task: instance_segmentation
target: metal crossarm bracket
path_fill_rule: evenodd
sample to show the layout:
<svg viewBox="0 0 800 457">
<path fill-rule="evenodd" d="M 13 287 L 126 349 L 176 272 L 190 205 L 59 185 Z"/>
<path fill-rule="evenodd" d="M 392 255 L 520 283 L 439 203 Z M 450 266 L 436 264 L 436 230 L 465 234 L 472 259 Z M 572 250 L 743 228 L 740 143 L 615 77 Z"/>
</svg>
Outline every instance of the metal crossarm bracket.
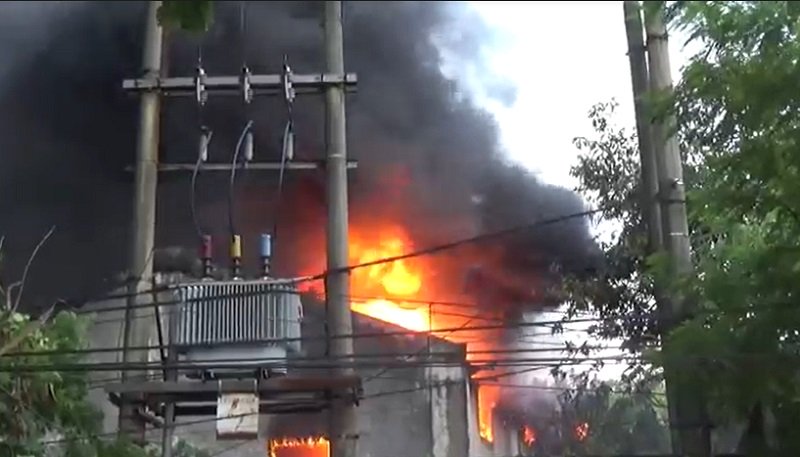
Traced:
<svg viewBox="0 0 800 457">
<path fill-rule="evenodd" d="M 130 92 L 141 92 L 157 90 L 168 96 L 197 96 L 197 77 L 175 77 L 173 78 L 150 78 L 126 79 L 123 83 L 123 89 Z M 319 92 L 327 86 L 334 85 L 344 85 L 346 90 L 354 91 L 357 83 L 357 76 L 353 72 L 344 74 L 292 74 L 288 75 L 291 86 L 297 93 L 308 93 Z M 242 95 L 242 76 L 205 76 L 203 83 L 205 89 L 208 93 L 230 95 Z M 284 94 L 286 82 L 284 75 L 249 75 L 249 85 L 255 95 L 266 94 Z"/>
<path fill-rule="evenodd" d="M 286 169 L 293 170 L 311 170 L 324 168 L 324 161 L 295 161 L 282 164 Z M 250 171 L 279 171 L 282 165 L 280 162 L 251 162 L 246 164 L 241 168 Z M 158 165 L 159 172 L 192 172 L 196 165 L 193 163 L 163 163 Z M 222 171 L 229 172 L 233 166 L 229 163 L 205 163 L 202 168 L 203 172 L 218 171 Z M 358 167 L 358 162 L 355 160 L 348 160 L 346 165 L 348 169 L 354 169 Z M 128 172 L 134 171 L 134 166 L 128 166 L 124 169 Z"/>
</svg>

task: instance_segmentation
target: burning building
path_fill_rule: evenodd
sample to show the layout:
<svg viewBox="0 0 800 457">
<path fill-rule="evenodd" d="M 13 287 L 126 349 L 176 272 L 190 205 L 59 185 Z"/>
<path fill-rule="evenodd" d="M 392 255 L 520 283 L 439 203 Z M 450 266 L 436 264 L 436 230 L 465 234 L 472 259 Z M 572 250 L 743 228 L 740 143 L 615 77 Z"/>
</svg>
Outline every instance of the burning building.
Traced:
<svg viewBox="0 0 800 457">
<path fill-rule="evenodd" d="M 498 392 L 489 386 L 482 386 L 472 378 L 476 367 L 470 364 L 467 345 L 450 341 L 425 331 L 417 332 L 356 312 L 354 316 L 354 334 L 363 336 L 354 339 L 356 370 L 363 381 L 363 395 L 357 410 L 359 435 L 358 446 L 360 456 L 413 455 L 431 455 L 437 457 L 459 457 L 464 455 L 505 456 L 520 449 L 519 423 L 511 423 L 494 413 Z M 176 426 L 176 436 L 202 448 L 220 452 L 219 456 L 263 456 L 267 454 L 278 457 L 325 457 L 328 451 L 326 411 L 261 416 L 259 438 L 245 442 L 216 440 L 214 417 L 185 417 Z M 312 360 L 325 355 L 324 306 L 312 297 L 307 297 L 303 322 L 303 357 Z M 115 347 L 121 333 L 122 311 L 102 311 L 117 308 L 124 302 L 115 300 L 95 304 L 98 314 L 91 335 L 94 348 Z M 105 432 L 116 431 L 116 408 L 110 404 L 102 387 L 109 383 L 110 373 L 95 374 L 94 402 L 105 412 Z M 91 363 L 119 362 L 119 352 L 102 352 L 91 355 Z M 159 429 L 152 429 L 153 439 L 158 440 Z M 155 379 L 161 375 L 155 368 L 151 374 Z M 225 452 L 233 443 L 235 451 Z"/>
<path fill-rule="evenodd" d="M 492 313 L 464 302 L 426 300 L 427 289 L 457 296 L 461 287 L 426 286 L 440 269 L 432 258 L 420 257 L 369 266 L 355 271 L 351 278 L 355 364 L 357 372 L 363 382 L 363 395 L 357 411 L 359 418 L 359 456 L 385 456 L 398 449 L 416 455 L 454 457 L 466 455 L 501 456 L 516 454 L 527 438 L 519 433 L 525 423 L 499 411 L 501 389 L 485 379 L 486 366 L 496 359 L 503 328 L 502 312 Z M 326 412 L 304 413 L 262 416 L 260 438 L 236 448 L 236 455 L 263 455 L 265 447 L 272 455 L 310 457 L 324 454 L 328 448 Z M 302 325 L 302 360 L 323 360 L 327 351 L 324 305 L 317 298 L 318 284 L 307 283 Z M 407 254 L 412 247 L 399 228 L 382 232 L 377 230 L 364 237 L 354 233 L 351 255 L 354 264 Z M 96 348 L 116 348 L 122 331 L 122 299 L 93 303 L 97 313 L 91 344 Z M 177 436 L 200 446 L 222 452 L 230 444 L 213 440 L 214 419 L 189 417 L 177 425 Z M 102 389 L 98 389 L 93 398 L 105 411 L 107 432 L 114 431 L 116 411 L 107 401 Z M 119 352 L 108 351 L 92 354 L 92 363 L 119 362 Z M 106 374 L 99 374 L 96 379 L 101 388 Z M 151 373 L 156 378 L 162 376 L 155 366 Z M 167 315 L 171 306 L 167 304 L 162 312 Z M 152 343 L 159 344 L 154 331 Z M 159 360 L 154 350 L 152 360 Z"/>
<path fill-rule="evenodd" d="M 593 247 L 585 220 L 576 219 L 461 245 L 453 241 L 584 210 L 583 202 L 572 192 L 540 183 L 529 173 L 506 162 L 499 149 L 496 124 L 464 94 L 463 86 L 442 74 L 445 57 L 488 74 L 477 57 L 487 30 L 462 4 L 446 2 L 346 2 L 345 21 L 346 67 L 359 74 L 359 94 L 348 104 L 349 154 L 360 162 L 351 179 L 351 263 L 363 263 L 437 245 L 452 245 L 426 255 L 354 270 L 350 301 L 357 316 L 356 328 L 388 332 L 400 328 L 408 335 L 356 341 L 358 355 L 373 357 L 407 353 L 379 369 L 364 363 L 365 395 L 360 423 L 373 427 L 362 443 L 375 457 L 393 457 L 391 451 L 417 446 L 418 454 L 491 456 L 488 450 L 508 447 L 517 440 L 520 424 L 503 424 L 501 388 L 480 384 L 477 369 L 489 365 L 506 346 L 509 331 L 522 315 L 552 304 L 547 292 L 563 271 L 581 272 L 593 266 Z M 136 109 L 118 88 L 122 80 L 138 73 L 144 3 L 133 2 L 0 2 L 0 46 L 0 98 L 9 109 L 0 130 L 0 232 L 6 236 L 8 274 L 21 270 L 39 233 L 54 224 L 58 228 L 38 257 L 25 295 L 42 304 L 57 298 L 77 297 L 68 304 L 81 304 L 87 296 L 100 296 L 118 286 L 126 260 L 132 178 L 124 169 L 132 162 Z M 192 74 L 200 53 L 209 72 L 238 74 L 244 59 L 254 71 L 278 69 L 285 54 L 298 73 L 320 68 L 318 2 L 247 2 L 247 22 L 259 24 L 242 29 L 237 2 L 218 2 L 214 27 L 203 38 L 172 34 L 167 55 L 169 74 Z M 319 173 L 289 175 L 279 200 L 275 176 L 243 173 L 234 200 L 245 248 L 266 228 L 277 227 L 274 270 L 278 276 L 296 276 L 324 271 L 324 184 Z M 176 246 L 174 253 L 193 252 L 198 243 L 189 202 L 189 176 L 169 176 L 159 183 L 156 246 Z M 169 101 L 163 107 L 161 160 L 178 163 L 193 158 L 200 120 L 195 104 Z M 243 115 L 238 102 L 211 103 L 202 120 L 217 132 L 209 153 L 214 160 L 229 161 Z M 202 175 L 197 194 L 197 221 L 206 232 L 224 239 L 227 182 L 210 175 Z M 319 100 L 296 103 L 296 157 L 314 161 L 323 153 Z M 284 107 L 264 104 L 254 110 L 256 156 L 264 159 L 277 158 Z M 317 450 L 325 447 L 314 421 L 284 417 L 289 429 L 263 435 L 278 440 L 269 452 L 291 453 L 309 438 Z M 101 313 L 93 336 L 96 347 L 118 347 L 120 315 Z M 319 284 L 307 284 L 305 336 L 319 334 Z M 196 258 L 168 255 L 154 254 L 161 271 L 188 270 Z M 427 344 L 460 359 L 444 367 L 419 366 L 431 351 Z M 513 100 L 513 92 L 495 78 L 491 81 L 497 99 Z M 206 433 L 202 427 L 186 426 L 186 436 Z M 245 269 L 254 270 L 254 256 L 246 256 Z M 266 443 L 259 443 L 253 455 L 263 455 Z M 112 428 L 115 414 L 108 414 L 107 425 Z M 312 354 L 322 350 L 311 345 L 305 350 Z M 283 427 L 273 419 L 268 427 Z"/>
</svg>

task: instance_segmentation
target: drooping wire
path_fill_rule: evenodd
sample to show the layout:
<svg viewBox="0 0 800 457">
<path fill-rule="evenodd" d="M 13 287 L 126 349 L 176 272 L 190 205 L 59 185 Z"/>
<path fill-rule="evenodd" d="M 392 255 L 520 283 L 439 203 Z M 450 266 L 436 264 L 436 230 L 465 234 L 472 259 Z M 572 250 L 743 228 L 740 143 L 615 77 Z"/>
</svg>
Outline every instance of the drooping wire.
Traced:
<svg viewBox="0 0 800 457">
<path fill-rule="evenodd" d="M 192 175 L 190 187 L 190 206 L 191 214 L 194 226 L 200 241 L 204 239 L 205 233 L 200 224 L 197 216 L 196 199 L 196 188 L 198 176 L 203 162 L 207 161 L 208 157 L 208 147 L 213 133 L 205 126 L 204 117 L 204 107 L 207 100 L 207 96 L 204 85 L 205 71 L 203 67 L 203 40 L 202 35 L 198 38 L 197 53 L 196 82 L 196 96 L 198 108 L 198 124 L 200 127 L 200 142 L 198 145 L 198 155 Z"/>
<path fill-rule="evenodd" d="M 252 120 L 247 122 L 239 137 L 234 153 L 231 165 L 231 169 L 228 194 L 229 224 L 230 233 L 232 238 L 236 234 L 234 222 L 234 207 L 233 200 L 235 188 L 236 172 L 239 165 L 239 155 L 246 137 L 252 128 L 253 122 Z"/>
<path fill-rule="evenodd" d="M 287 162 L 292 160 L 294 155 L 294 135 L 293 104 L 295 96 L 295 91 L 291 83 L 292 71 L 288 64 L 288 56 L 284 55 L 283 70 L 282 74 L 284 93 L 284 98 L 287 116 L 287 121 L 283 132 L 282 141 L 281 159 L 275 204 L 273 206 L 273 227 L 272 234 L 273 242 L 277 243 L 279 221 L 285 175 Z M 274 263 L 274 253 L 273 255 L 273 265 Z"/>
<path fill-rule="evenodd" d="M 199 218 L 197 217 L 196 198 L 196 187 L 197 179 L 203 163 L 207 158 L 203 156 L 203 152 L 198 152 L 198 157 L 194 167 L 191 180 L 191 188 L 190 199 L 191 213 L 194 225 L 199 238 L 201 242 L 206 234 L 199 222 Z M 207 148 L 214 133 L 206 127 L 201 125 L 201 137 L 200 141 L 205 143 L 205 148 Z"/>
<path fill-rule="evenodd" d="M 246 1 L 241 1 L 239 6 L 240 12 L 240 34 L 242 42 L 242 72 L 241 79 L 243 94 L 243 99 L 245 106 L 245 115 L 248 119 L 246 124 L 239 137 L 233 156 L 230 177 L 228 197 L 228 220 L 230 233 L 232 240 L 236 235 L 234 216 L 234 201 L 236 173 L 239 163 L 239 157 L 243 145 L 245 141 L 252 142 L 252 132 L 253 121 L 249 114 L 249 107 L 252 101 L 252 91 L 250 87 L 250 71 L 247 64 L 246 33 Z M 248 144 L 248 148 L 252 148 L 252 144 Z M 251 158 L 246 156 L 245 161 Z"/>
</svg>

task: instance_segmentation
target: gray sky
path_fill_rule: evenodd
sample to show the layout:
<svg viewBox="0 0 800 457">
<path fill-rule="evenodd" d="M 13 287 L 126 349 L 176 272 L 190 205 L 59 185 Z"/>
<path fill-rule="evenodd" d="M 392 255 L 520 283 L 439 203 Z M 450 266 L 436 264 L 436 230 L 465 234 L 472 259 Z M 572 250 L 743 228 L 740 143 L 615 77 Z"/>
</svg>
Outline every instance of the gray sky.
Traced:
<svg viewBox="0 0 800 457">
<path fill-rule="evenodd" d="M 593 104 L 615 99 L 620 103 L 617 122 L 626 127 L 634 125 L 633 105 L 622 6 L 622 1 L 572 2 L 473 2 L 469 3 L 498 34 L 485 52 L 491 72 L 517 86 L 517 99 L 513 105 L 506 106 L 488 97 L 476 81 L 466 81 L 478 102 L 495 115 L 500 126 L 503 144 L 511 158 L 534 172 L 546 182 L 572 188 L 577 184 L 569 175 L 569 168 L 576 163 L 577 151 L 572 144 L 573 137 L 592 134 L 587 114 Z M 674 80 L 687 55 L 681 48 L 683 41 L 680 36 L 673 36 L 670 43 Z"/>
<path fill-rule="evenodd" d="M 587 113 L 593 104 L 614 99 L 619 103 L 616 121 L 619 126 L 634 128 L 633 101 L 622 5 L 622 1 L 570 2 L 467 2 L 494 29 L 495 35 L 484 51 L 490 73 L 495 77 L 507 80 L 517 87 L 517 96 L 514 104 L 507 106 L 489 96 L 482 78 L 469 72 L 461 79 L 477 102 L 494 115 L 499 125 L 504 149 L 509 157 L 535 173 L 545 182 L 574 189 L 578 183 L 569 175 L 570 167 L 577 163 L 578 150 L 572 144 L 573 137 L 593 135 Z M 672 34 L 670 44 L 670 51 L 673 80 L 677 81 L 680 69 L 691 52 L 682 48 L 685 38 L 679 34 Z M 610 363 L 601 372 L 602 377 L 617 378 L 627 365 Z M 615 225 L 604 223 L 594 228 L 595 234 L 603 238 L 610 237 Z M 609 348 L 595 355 L 619 355 L 618 341 L 606 341 Z M 576 338 L 573 332 L 567 339 L 580 342 L 586 338 Z M 589 324 L 571 324 L 569 328 L 578 329 Z M 558 312 L 542 318 L 557 319 Z"/>
</svg>

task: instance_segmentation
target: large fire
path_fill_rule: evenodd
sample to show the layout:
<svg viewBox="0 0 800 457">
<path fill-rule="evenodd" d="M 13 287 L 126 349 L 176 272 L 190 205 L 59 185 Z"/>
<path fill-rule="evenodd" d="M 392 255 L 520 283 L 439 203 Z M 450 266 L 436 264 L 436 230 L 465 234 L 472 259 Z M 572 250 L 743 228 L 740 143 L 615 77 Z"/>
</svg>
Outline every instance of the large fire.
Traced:
<svg viewBox="0 0 800 457">
<path fill-rule="evenodd" d="M 330 457 L 330 443 L 325 437 L 310 438 L 283 438 L 270 440 L 268 444 L 269 457 Z"/>
<path fill-rule="evenodd" d="M 442 289 L 432 290 L 432 285 L 437 282 L 430 257 L 420 256 L 357 268 L 351 271 L 351 310 L 413 331 L 426 332 L 436 332 L 443 329 L 466 328 L 472 325 L 487 324 L 486 320 L 475 322 L 476 316 L 462 308 L 454 309 L 444 303 L 435 301 L 431 295 L 443 293 Z M 383 259 L 398 257 L 413 251 L 414 247 L 406 231 L 400 226 L 386 226 L 362 231 L 350 227 L 349 260 L 351 265 L 363 265 Z M 478 390 L 478 411 L 480 436 L 488 442 L 493 442 L 492 416 L 500 394 L 498 387 L 481 385 Z M 451 341 L 469 344 L 468 359 L 475 359 L 469 352 L 490 349 L 491 343 L 485 332 L 464 331 L 440 331 L 437 336 Z M 448 298 L 463 299 L 461 284 L 449 284 Z M 306 285 L 306 290 L 323 294 L 322 283 Z"/>
<path fill-rule="evenodd" d="M 423 275 L 421 260 L 409 259 L 388 263 L 378 264 L 354 270 L 351 275 L 351 308 L 355 311 L 411 330 L 428 331 L 432 328 L 431 316 L 428 308 L 424 304 L 403 302 L 402 299 L 416 300 L 422 287 Z M 372 234 L 373 240 L 351 236 L 350 249 L 351 264 L 366 264 L 380 259 L 399 256 L 408 252 L 409 242 L 401 230 L 392 229 L 388 232 Z M 394 301 L 376 297 L 398 297 Z"/>
</svg>

